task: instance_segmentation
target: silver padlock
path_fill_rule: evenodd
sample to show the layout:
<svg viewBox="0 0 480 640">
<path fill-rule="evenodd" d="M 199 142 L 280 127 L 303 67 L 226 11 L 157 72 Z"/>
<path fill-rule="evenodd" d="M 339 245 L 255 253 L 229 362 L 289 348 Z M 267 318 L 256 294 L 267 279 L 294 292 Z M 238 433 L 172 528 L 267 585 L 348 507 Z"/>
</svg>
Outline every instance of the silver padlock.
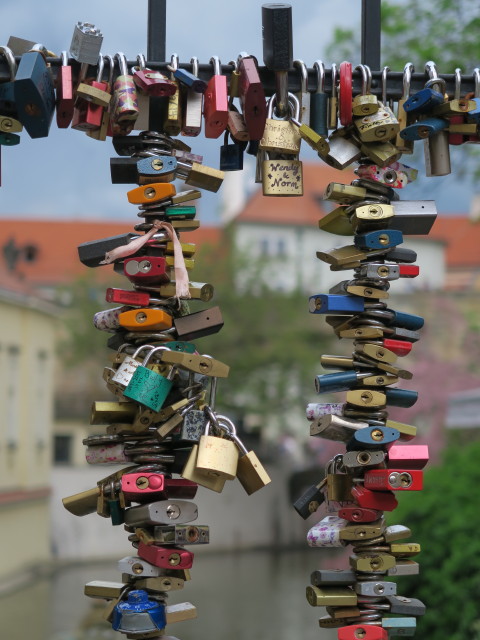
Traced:
<svg viewBox="0 0 480 640">
<path fill-rule="evenodd" d="M 129 508 L 125 512 L 125 524 L 132 526 L 157 525 L 173 523 L 178 524 L 184 524 L 196 520 L 198 516 L 198 510 L 197 505 L 190 501 L 182 500 L 163 500 Z"/>
<path fill-rule="evenodd" d="M 136 368 L 142 363 L 136 359 L 139 353 L 146 349 L 154 350 L 152 349 L 156 348 L 152 345 L 141 345 L 134 353 L 132 357 L 127 355 L 114 374 L 111 379 L 111 382 L 122 388 L 126 388 L 130 381 Z M 118 350 L 121 352 L 123 346 Z"/>
<path fill-rule="evenodd" d="M 93 24 L 85 22 L 78 22 L 75 26 L 69 50 L 72 58 L 83 64 L 92 65 L 96 65 L 100 54 L 103 40 L 103 35 L 100 30 Z"/>
<path fill-rule="evenodd" d="M 142 559 L 137 556 L 127 556 L 118 561 L 118 570 L 123 573 L 133 576 L 144 577 L 159 577 L 163 575 L 165 570 L 159 567 L 157 567 Z"/>
</svg>

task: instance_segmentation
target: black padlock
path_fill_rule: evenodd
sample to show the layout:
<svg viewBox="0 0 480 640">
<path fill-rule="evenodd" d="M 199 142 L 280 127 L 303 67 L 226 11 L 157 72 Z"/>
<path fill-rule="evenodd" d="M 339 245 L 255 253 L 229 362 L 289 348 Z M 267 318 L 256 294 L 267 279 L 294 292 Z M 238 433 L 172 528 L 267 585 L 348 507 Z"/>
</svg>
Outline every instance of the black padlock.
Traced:
<svg viewBox="0 0 480 640">
<path fill-rule="evenodd" d="M 86 266 L 91 267 L 95 267 L 102 266 L 101 263 L 105 258 L 106 253 L 120 246 L 128 244 L 134 239 L 138 237 L 138 235 L 133 233 L 127 233 L 119 235 L 92 241 L 85 242 L 78 246 L 78 252 L 80 261 Z"/>
<path fill-rule="evenodd" d="M 224 143 L 220 148 L 220 163 L 219 168 L 223 171 L 232 171 L 243 170 L 243 154 L 248 142 L 241 142 L 235 141 L 228 145 L 228 138 L 229 134 L 228 130 L 225 132 Z"/>
</svg>

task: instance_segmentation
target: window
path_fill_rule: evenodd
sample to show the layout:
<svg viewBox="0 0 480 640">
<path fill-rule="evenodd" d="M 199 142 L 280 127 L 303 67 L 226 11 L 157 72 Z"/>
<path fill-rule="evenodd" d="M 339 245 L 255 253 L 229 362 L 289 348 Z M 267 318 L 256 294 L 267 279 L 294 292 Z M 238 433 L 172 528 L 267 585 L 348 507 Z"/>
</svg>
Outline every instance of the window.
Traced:
<svg viewBox="0 0 480 640">
<path fill-rule="evenodd" d="M 6 370 L 8 374 L 6 377 L 6 431 L 7 445 L 13 448 L 18 444 L 20 426 L 19 421 L 19 404 L 20 400 L 19 396 L 20 378 L 20 349 L 16 346 L 8 346 L 6 354 Z"/>
<path fill-rule="evenodd" d="M 46 351 L 40 350 L 36 355 L 35 369 L 33 383 L 34 387 L 33 392 L 34 401 L 33 405 L 35 409 L 33 417 L 34 424 L 33 424 L 35 443 L 40 446 L 46 444 L 49 430 L 49 395 L 48 397 L 50 379 L 49 370 L 49 359 Z"/>
<path fill-rule="evenodd" d="M 284 238 L 279 238 L 277 244 L 277 255 L 280 256 L 285 256 L 286 254 L 286 243 Z"/>
<path fill-rule="evenodd" d="M 260 240 L 260 255 L 262 256 L 266 256 L 268 255 L 269 245 L 268 240 L 267 238 L 263 238 L 261 239 Z"/>
<path fill-rule="evenodd" d="M 71 464 L 72 448 L 72 435 L 56 435 L 54 438 L 54 464 Z"/>
</svg>

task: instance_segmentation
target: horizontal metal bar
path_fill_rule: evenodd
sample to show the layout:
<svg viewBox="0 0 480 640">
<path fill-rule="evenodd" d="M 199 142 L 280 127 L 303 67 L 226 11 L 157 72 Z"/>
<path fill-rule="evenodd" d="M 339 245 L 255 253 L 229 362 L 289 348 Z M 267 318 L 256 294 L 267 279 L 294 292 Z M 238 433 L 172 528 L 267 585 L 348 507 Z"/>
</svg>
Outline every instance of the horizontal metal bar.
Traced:
<svg viewBox="0 0 480 640">
<path fill-rule="evenodd" d="M 389 71 L 387 78 L 387 98 L 396 100 L 402 96 L 403 90 L 403 71 L 397 72 Z M 260 78 L 267 96 L 273 95 L 275 91 L 275 74 L 262 65 L 258 69 Z M 428 78 L 427 73 L 412 73 L 410 88 L 412 94 L 423 88 Z M 288 74 L 288 84 L 290 92 L 299 92 L 301 79 L 297 70 L 290 70 Z M 382 70 L 372 70 L 372 91 L 376 96 L 381 96 L 381 82 Z M 463 74 L 462 79 L 461 90 L 462 94 L 475 91 L 473 75 Z M 446 91 L 452 98 L 455 90 L 455 74 L 441 74 L 439 71 L 438 75 L 446 81 Z M 207 81 L 213 76 L 213 69 L 211 64 L 199 64 L 199 77 Z M 361 75 L 359 71 L 353 71 L 353 91 L 354 95 L 361 93 Z M 147 67 L 169 73 L 167 66 L 170 62 L 147 61 Z M 312 68 L 308 68 L 308 89 L 313 93 L 316 89 L 316 71 Z M 8 68 L 4 61 L 0 59 L 0 81 L 6 81 L 10 78 Z M 61 63 L 61 58 L 46 58 L 51 67 L 53 76 L 56 77 L 57 68 Z M 331 93 L 331 69 L 325 69 L 325 91 L 329 96 Z M 74 80 L 77 76 L 80 64 L 73 59 L 68 62 L 72 65 Z M 234 69 L 232 65 L 221 65 L 222 74 L 230 75 Z M 179 67 L 191 70 L 191 64 L 187 63 L 179 63 Z M 129 60 L 128 65 L 130 69 L 138 64 L 136 60 Z M 108 76 L 108 63 L 104 71 L 104 79 Z M 92 67 L 93 76 L 95 67 Z M 115 72 L 115 77 L 120 73 Z M 17 62 L 21 59 L 17 56 Z"/>
</svg>

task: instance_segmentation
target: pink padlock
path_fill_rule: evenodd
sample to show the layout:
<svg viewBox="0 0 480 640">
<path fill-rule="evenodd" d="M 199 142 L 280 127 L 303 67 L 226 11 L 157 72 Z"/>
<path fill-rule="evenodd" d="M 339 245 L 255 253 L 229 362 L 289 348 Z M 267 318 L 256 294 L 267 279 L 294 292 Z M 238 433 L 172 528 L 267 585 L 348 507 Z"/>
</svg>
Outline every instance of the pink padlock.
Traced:
<svg viewBox="0 0 480 640">
<path fill-rule="evenodd" d="M 171 546 L 169 547 L 163 547 L 155 545 L 147 545 L 140 541 L 138 548 L 138 556 L 158 567 L 168 569 L 188 569 L 192 567 L 193 563 L 194 554 L 180 547 Z"/>
<path fill-rule="evenodd" d="M 428 445 L 403 445 L 395 444 L 388 450 L 387 465 L 390 468 L 423 469 L 429 461 L 429 452 Z"/>
</svg>

